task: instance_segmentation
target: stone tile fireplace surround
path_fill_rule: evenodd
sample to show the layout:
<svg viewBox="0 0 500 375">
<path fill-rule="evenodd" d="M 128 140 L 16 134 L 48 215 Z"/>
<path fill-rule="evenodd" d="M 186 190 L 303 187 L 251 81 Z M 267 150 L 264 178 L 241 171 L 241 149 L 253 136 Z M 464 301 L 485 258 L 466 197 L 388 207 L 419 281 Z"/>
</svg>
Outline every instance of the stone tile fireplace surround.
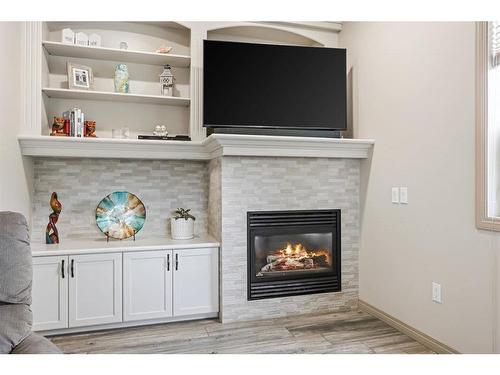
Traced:
<svg viewBox="0 0 500 375">
<path fill-rule="evenodd" d="M 32 241 L 42 242 L 48 213 L 48 199 L 52 191 L 58 192 L 64 207 L 59 223 L 62 239 L 99 236 L 94 222 L 93 211 L 101 198 L 115 190 L 124 189 L 137 193 L 148 209 L 147 223 L 141 235 L 168 235 L 167 219 L 172 209 L 178 206 L 189 206 L 197 216 L 196 229 L 197 234 L 208 232 L 221 242 L 220 265 L 220 317 L 223 322 L 272 318 L 297 314 L 349 310 L 357 306 L 358 292 L 359 206 L 360 164 L 359 158 L 325 157 L 233 156 L 222 153 L 207 161 L 171 160 L 143 160 L 48 158 L 36 158 L 35 163 L 35 189 L 33 199 L 33 222 Z M 341 209 L 342 273 L 342 292 L 316 294 L 247 301 L 247 235 L 246 220 L 248 211 L 275 210 L 309 210 L 314 209 Z"/>
<path fill-rule="evenodd" d="M 302 158 L 257 157 L 226 156 L 209 161 L 209 191 L 208 226 L 210 231 L 221 243 L 221 265 L 220 278 L 221 318 L 223 322 L 269 318 L 298 314 L 327 311 L 348 310 L 357 307 L 358 293 L 359 206 L 360 161 L 354 159 Z M 339 208 L 342 213 L 342 292 L 317 294 L 250 301 L 247 300 L 247 246 L 246 215 L 247 211 L 324 209 Z"/>
</svg>

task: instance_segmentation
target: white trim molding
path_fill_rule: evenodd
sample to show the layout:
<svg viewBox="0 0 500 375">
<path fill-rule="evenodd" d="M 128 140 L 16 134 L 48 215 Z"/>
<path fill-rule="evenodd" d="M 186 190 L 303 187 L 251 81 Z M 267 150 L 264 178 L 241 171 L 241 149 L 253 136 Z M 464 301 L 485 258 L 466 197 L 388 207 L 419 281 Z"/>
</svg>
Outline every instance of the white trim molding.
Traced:
<svg viewBox="0 0 500 375">
<path fill-rule="evenodd" d="M 212 158 L 223 156 L 260 156 L 283 157 L 312 157 L 335 158 L 368 158 L 375 141 L 370 139 L 352 139 L 301 137 L 281 136 L 249 135 L 225 134 L 213 134 L 203 142 Z"/>
<path fill-rule="evenodd" d="M 488 43 L 488 22 L 476 22 L 476 70 L 475 81 L 476 111 L 475 115 L 476 129 L 476 225 L 478 229 L 500 231 L 500 217 L 489 217 L 488 210 L 488 71 L 489 67 L 488 58 L 489 54 Z"/>
<path fill-rule="evenodd" d="M 38 136 L 19 136 L 18 139 L 23 155 L 41 157 L 115 158 L 130 159 L 169 159 L 192 160 L 207 160 L 224 156 L 256 156 L 279 157 L 334 158 L 348 158 L 361 159 L 370 157 L 375 141 L 370 139 L 346 139 L 280 136 L 247 135 L 225 134 L 213 134 L 202 141 L 170 141 L 127 139 L 89 138 Z"/>
<path fill-rule="evenodd" d="M 415 340 L 430 349 L 441 354 L 458 354 L 458 351 L 424 333 L 405 323 L 394 317 L 362 300 L 358 300 L 358 305 L 361 310 L 383 321 L 392 327 Z"/>
<path fill-rule="evenodd" d="M 23 22 L 22 70 L 21 83 L 23 90 L 23 120 L 22 127 L 25 134 L 40 134 L 41 124 L 42 105 L 41 100 L 41 86 L 42 82 L 41 78 L 42 70 L 42 47 L 41 43 L 42 37 L 42 22 Z"/>
</svg>

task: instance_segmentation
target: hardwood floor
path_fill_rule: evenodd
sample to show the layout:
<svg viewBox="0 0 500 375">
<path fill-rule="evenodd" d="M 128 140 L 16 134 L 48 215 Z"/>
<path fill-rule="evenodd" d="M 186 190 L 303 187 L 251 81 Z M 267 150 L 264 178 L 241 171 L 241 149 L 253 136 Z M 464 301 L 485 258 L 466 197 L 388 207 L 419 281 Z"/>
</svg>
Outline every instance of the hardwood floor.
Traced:
<svg viewBox="0 0 500 375">
<path fill-rule="evenodd" d="M 376 318 L 361 311 L 314 315 L 300 315 L 292 317 L 237 323 L 221 324 L 214 320 L 205 320 L 173 323 L 149 326 L 56 336 L 49 338 L 66 353 L 222 353 L 242 354 L 247 353 L 372 353 L 412 353 L 429 354 L 434 352 Z"/>
</svg>

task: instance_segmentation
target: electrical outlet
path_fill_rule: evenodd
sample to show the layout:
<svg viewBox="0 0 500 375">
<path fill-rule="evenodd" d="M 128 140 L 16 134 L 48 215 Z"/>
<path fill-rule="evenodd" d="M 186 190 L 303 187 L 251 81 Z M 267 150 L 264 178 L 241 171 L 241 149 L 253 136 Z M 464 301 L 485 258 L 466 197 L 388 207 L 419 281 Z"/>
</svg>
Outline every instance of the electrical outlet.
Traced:
<svg viewBox="0 0 500 375">
<path fill-rule="evenodd" d="M 434 282 L 432 282 L 432 300 L 437 303 L 442 303 L 441 286 L 441 284 Z"/>
<path fill-rule="evenodd" d="M 400 201 L 400 196 L 399 187 L 392 187 L 392 203 L 398 204 Z"/>
<path fill-rule="evenodd" d="M 408 188 L 406 187 L 400 187 L 400 203 L 403 204 L 408 204 Z"/>
</svg>

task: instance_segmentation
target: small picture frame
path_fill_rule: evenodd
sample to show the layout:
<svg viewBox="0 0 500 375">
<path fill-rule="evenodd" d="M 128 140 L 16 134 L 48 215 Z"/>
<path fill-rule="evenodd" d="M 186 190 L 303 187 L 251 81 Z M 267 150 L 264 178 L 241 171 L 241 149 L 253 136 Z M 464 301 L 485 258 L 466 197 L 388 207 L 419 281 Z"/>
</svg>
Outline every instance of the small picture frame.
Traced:
<svg viewBox="0 0 500 375">
<path fill-rule="evenodd" d="M 86 66 L 74 64 L 67 62 L 68 80 L 68 89 L 89 90 L 93 90 L 93 77 L 92 68 Z"/>
</svg>

